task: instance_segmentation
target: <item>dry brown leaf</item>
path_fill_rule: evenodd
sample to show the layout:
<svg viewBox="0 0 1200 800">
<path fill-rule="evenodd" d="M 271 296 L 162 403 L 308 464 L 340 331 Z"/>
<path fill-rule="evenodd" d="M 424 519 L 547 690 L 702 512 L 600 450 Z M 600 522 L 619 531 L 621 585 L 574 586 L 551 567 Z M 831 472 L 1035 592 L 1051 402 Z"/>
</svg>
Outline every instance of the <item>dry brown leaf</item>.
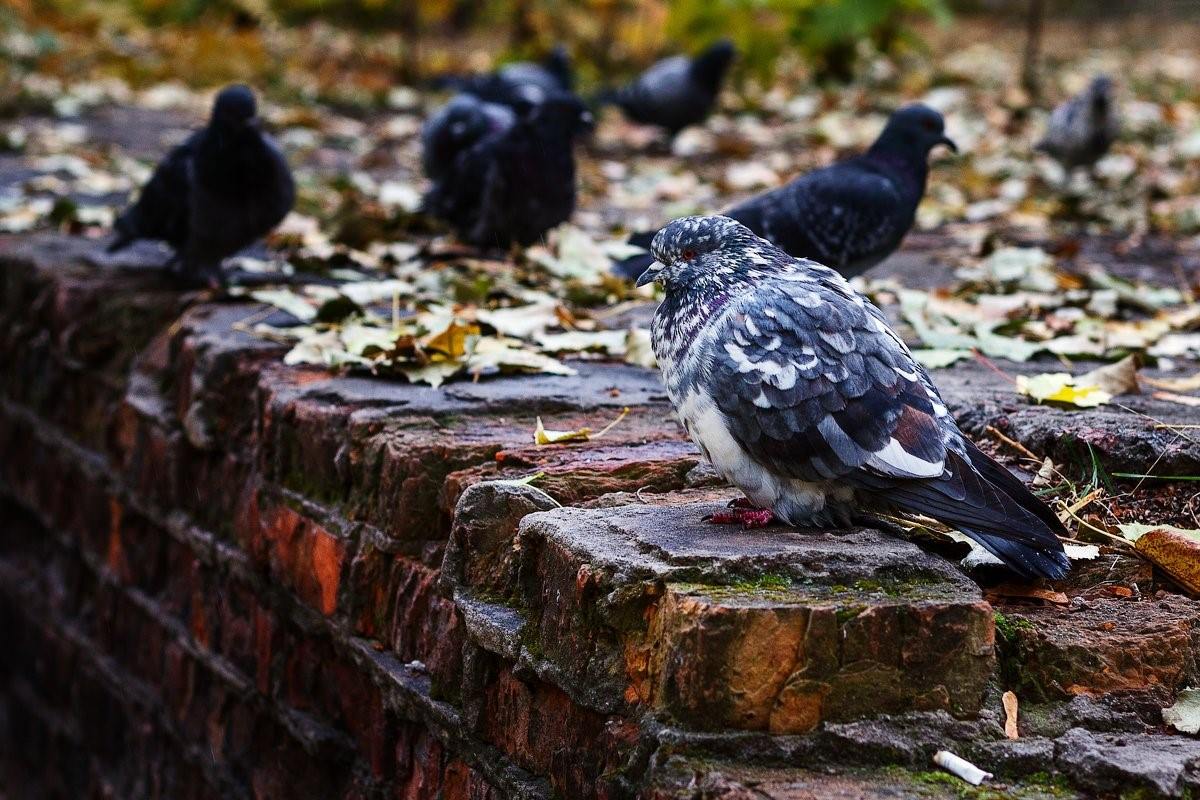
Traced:
<svg viewBox="0 0 1200 800">
<path fill-rule="evenodd" d="M 1080 386 L 1094 386 L 1113 396 L 1128 394 L 1135 394 L 1140 392 L 1137 372 L 1138 364 L 1136 356 L 1130 355 L 1114 363 L 1099 367 L 1077 378 L 1075 383 Z"/>
<path fill-rule="evenodd" d="M 1189 377 L 1173 378 L 1156 378 L 1144 376 L 1140 376 L 1140 381 L 1145 384 L 1154 388 L 1174 392 L 1188 392 L 1200 389 L 1200 372 Z"/>
<path fill-rule="evenodd" d="M 1175 531 L 1159 527 L 1140 536 L 1135 543 L 1135 548 L 1192 594 L 1200 595 L 1200 541 Z"/>
<path fill-rule="evenodd" d="M 1065 605 L 1069 604 L 1069 599 L 1064 593 L 1038 587 L 1011 583 L 1003 583 L 989 589 L 990 594 L 1006 598 L 1027 599 L 1035 599 L 1057 605 Z"/>
<path fill-rule="evenodd" d="M 1015 740 L 1019 738 L 1018 723 L 1018 697 L 1011 691 L 1005 691 L 1002 697 L 1002 701 L 1006 716 L 1005 725 L 1005 734 L 1007 738 Z"/>
<path fill-rule="evenodd" d="M 1153 398 L 1191 407 L 1200 407 L 1200 397 L 1189 395 L 1183 395 L 1172 392 L 1162 391 L 1157 391 L 1151 394 Z"/>
</svg>

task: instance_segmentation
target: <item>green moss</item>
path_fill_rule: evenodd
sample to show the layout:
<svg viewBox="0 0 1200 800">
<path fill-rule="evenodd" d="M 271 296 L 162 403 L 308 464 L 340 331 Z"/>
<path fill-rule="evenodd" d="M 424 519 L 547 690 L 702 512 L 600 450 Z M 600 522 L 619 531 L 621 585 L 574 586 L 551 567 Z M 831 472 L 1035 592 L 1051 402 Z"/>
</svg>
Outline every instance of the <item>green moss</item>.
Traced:
<svg viewBox="0 0 1200 800">
<path fill-rule="evenodd" d="M 768 573 L 757 577 L 751 580 L 738 582 L 730 586 L 731 590 L 742 592 L 752 592 L 767 591 L 790 588 L 793 580 L 788 576 Z"/>
<path fill-rule="evenodd" d="M 994 622 L 997 634 L 1005 643 L 1015 643 L 1020 632 L 1035 632 L 1036 628 L 1029 620 L 1019 617 L 1009 617 L 997 611 L 994 615 Z"/>
</svg>

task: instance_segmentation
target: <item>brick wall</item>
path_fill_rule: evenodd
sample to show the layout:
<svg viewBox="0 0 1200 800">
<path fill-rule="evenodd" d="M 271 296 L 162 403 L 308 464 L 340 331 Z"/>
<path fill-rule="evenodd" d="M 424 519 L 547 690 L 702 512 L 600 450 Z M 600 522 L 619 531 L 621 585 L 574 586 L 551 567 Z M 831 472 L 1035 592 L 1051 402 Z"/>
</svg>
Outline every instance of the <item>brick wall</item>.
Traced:
<svg viewBox="0 0 1200 800">
<path fill-rule="evenodd" d="M 178 797 L 479 797 L 542 796 L 563 780 L 590 783 L 610 764 L 602 758 L 581 765 L 557 743 L 516 727 L 539 714 L 576 714 L 579 728 L 565 744 L 585 751 L 606 722 L 600 714 L 568 711 L 564 693 L 472 660 L 474 698 L 463 698 L 464 631 L 460 612 L 437 583 L 455 501 L 466 487 L 481 480 L 545 470 L 558 495 L 576 501 L 615 490 L 680 487 L 696 460 L 668 422 L 654 382 L 620 367 L 577 385 L 517 378 L 448 392 L 284 368 L 280 348 L 234 329 L 259 306 L 186 302 L 152 271 L 114 273 L 78 263 L 79 241 L 49 239 L 1 241 L 0 480 L 4 524 L 0 525 L 0 613 L 10 640 L 1 656 L 4 722 L 14 747 L 4 755 L 14 797 L 30 794 Z M 595 425 L 632 403 L 645 412 L 585 457 L 535 451 L 530 438 L 536 414 Z M 464 706 L 477 708 L 475 725 L 464 720 Z"/>
</svg>

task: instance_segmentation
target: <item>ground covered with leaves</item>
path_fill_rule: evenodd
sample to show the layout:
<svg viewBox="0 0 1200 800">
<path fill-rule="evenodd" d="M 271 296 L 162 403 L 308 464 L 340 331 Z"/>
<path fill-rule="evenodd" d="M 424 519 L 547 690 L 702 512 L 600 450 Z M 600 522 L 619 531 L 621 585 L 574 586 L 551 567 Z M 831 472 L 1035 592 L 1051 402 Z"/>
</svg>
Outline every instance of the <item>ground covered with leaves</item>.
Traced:
<svg viewBox="0 0 1200 800">
<path fill-rule="evenodd" d="M 280 33 L 296 50 L 266 94 L 265 117 L 296 170 L 298 207 L 263 248 L 229 264 L 234 281 L 253 275 L 254 288 L 231 287 L 269 306 L 238 327 L 292 345 L 286 361 L 437 385 L 504 373 L 575 374 L 580 359 L 609 359 L 653 367 L 646 327 L 656 298 L 609 274 L 610 260 L 631 253 L 624 236 L 686 214 L 714 211 L 869 145 L 892 108 L 919 99 L 942 111 L 961 154 L 937 154 L 916 228 L 902 252 L 857 282 L 888 312 L 934 377 L 979 364 L 1008 381 L 1026 404 L 1044 404 L 1082 416 L 1100 408 L 1146 418 L 1127 399 L 1138 394 L 1188 413 L 1161 423 L 1182 447 L 1197 444 L 1200 415 L 1200 96 L 1200 57 L 1182 43 L 1200 29 L 1175 26 L 1148 37 L 1111 29 L 1087 50 L 1071 25 L 1051 26 L 1040 105 L 1018 88 L 1018 34 L 965 20 L 899 59 L 873 57 L 852 86 L 819 87 L 785 67 L 768 87 L 747 77 L 726 92 L 718 116 L 669 142 L 608 112 L 580 152 L 580 204 L 573 220 L 524 251 L 478 252 L 465 247 L 421 213 L 420 126 L 446 96 L 399 83 L 380 84 L 379 71 L 331 73 L 330 60 L 354 61 L 355 36 L 323 27 Z M 164 68 L 132 74 L 119 63 L 175 64 L 162 36 L 81 40 L 10 24 L 0 45 L 9 57 L 0 142 L 0 232 L 21 233 L 56 228 L 99 240 L 160 155 L 205 117 L 214 87 L 162 79 Z M 1101 464 L 1063 465 L 992 428 L 986 440 L 998 455 L 1035 473 L 1035 487 L 1080 529 L 1079 559 L 1095 558 L 1098 547 L 1140 550 L 1186 587 L 1200 591 L 1195 555 L 1200 546 L 1200 474 L 1163 474 L 1156 459 L 1135 471 L 1112 473 Z M 1091 173 L 1066 174 L 1054 161 L 1032 152 L 1053 103 L 1080 88 L 1098 71 L 1118 78 L 1123 137 Z M 572 441 L 581 433 L 538 430 L 538 443 Z M 146 243 L 133 256 L 158 257 Z"/>
</svg>

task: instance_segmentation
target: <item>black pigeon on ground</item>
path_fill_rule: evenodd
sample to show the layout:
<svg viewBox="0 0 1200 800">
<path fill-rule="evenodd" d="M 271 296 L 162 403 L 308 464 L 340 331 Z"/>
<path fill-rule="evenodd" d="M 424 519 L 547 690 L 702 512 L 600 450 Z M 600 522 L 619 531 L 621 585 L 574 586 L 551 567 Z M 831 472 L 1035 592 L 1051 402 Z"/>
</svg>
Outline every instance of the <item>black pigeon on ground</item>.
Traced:
<svg viewBox="0 0 1200 800">
<path fill-rule="evenodd" d="M 446 76 L 434 81 L 435 88 L 450 89 L 471 94 L 487 102 L 511 105 L 521 102 L 537 103 L 552 95 L 572 91 L 574 87 L 574 73 L 569 55 L 563 45 L 558 45 L 540 62 L 515 62 L 504 65 L 495 71 L 486 75 Z"/>
<path fill-rule="evenodd" d="M 1044 138 L 1035 145 L 1035 149 L 1045 152 L 1057 160 L 1069 171 L 1079 167 L 1091 167 L 1106 153 L 1120 133 L 1120 123 L 1111 79 L 1106 76 L 1096 76 L 1084 91 L 1064 102 L 1052 112 Z"/>
<path fill-rule="evenodd" d="M 816 260 L 850 277 L 865 272 L 895 251 L 913 225 L 917 208 L 926 189 L 929 152 L 941 143 L 957 151 L 955 143 L 944 134 L 944 120 L 938 112 L 922 104 L 912 104 L 894 112 L 882 132 L 866 153 L 809 173 L 775 189 L 753 197 L 723 212 L 794 256 Z M 619 261 L 615 270 L 626 278 L 635 278 L 653 261 L 648 253 Z M 651 232 L 631 235 L 630 243 L 647 249 L 655 234 Z"/>
<path fill-rule="evenodd" d="M 425 210 L 450 224 L 462 240 L 480 247 L 506 247 L 514 243 L 526 246 L 538 240 L 547 230 L 569 219 L 575 207 L 576 181 L 573 141 L 592 126 L 592 116 L 580 99 L 569 93 L 556 93 L 538 103 L 519 104 L 511 127 L 488 133 L 460 152 L 425 197 Z"/>
<path fill-rule="evenodd" d="M 666 291 L 651 328 L 652 343 L 671 400 L 689 434 L 718 472 L 747 496 L 710 520 L 763 526 L 775 518 L 796 526 L 849 525 L 859 509 L 897 510 L 934 517 L 971 537 L 1022 577 L 1061 578 L 1070 566 L 1058 537 L 1067 534 L 1059 519 L 1014 476 L 978 449 L 960 432 L 930 377 L 888 325 L 882 312 L 835 271 L 808 260 L 794 258 L 728 217 L 691 217 L 673 221 L 657 234 L 651 247 L 656 261 L 637 284 L 661 283 Z"/>
<path fill-rule="evenodd" d="M 503 132 L 512 127 L 516 120 L 516 114 L 512 108 L 506 105 L 484 101 L 473 94 L 458 94 L 427 120 L 422 129 L 422 160 L 425 173 L 432 180 L 441 180 L 453 168 L 458 155 L 482 139 Z"/>
<path fill-rule="evenodd" d="M 715 106 L 722 83 L 735 55 L 734 45 L 727 40 L 720 40 L 695 57 L 677 56 L 658 61 L 627 86 L 602 92 L 596 96 L 597 104 L 611 103 L 619 107 L 631 121 L 663 128 L 673 137 L 684 128 L 701 123 L 709 116 Z"/>
<path fill-rule="evenodd" d="M 261 131 L 253 92 L 247 86 L 235 85 L 223 89 L 217 96 L 208 125 L 169 152 L 142 189 L 136 202 L 120 215 L 114 224 L 116 238 L 107 249 L 112 253 L 139 239 L 166 241 L 176 252 L 167 266 L 184 285 L 213 287 L 223 283 L 221 262 L 270 232 L 292 209 L 295 197 L 294 181 L 284 155 L 273 139 Z"/>
</svg>

